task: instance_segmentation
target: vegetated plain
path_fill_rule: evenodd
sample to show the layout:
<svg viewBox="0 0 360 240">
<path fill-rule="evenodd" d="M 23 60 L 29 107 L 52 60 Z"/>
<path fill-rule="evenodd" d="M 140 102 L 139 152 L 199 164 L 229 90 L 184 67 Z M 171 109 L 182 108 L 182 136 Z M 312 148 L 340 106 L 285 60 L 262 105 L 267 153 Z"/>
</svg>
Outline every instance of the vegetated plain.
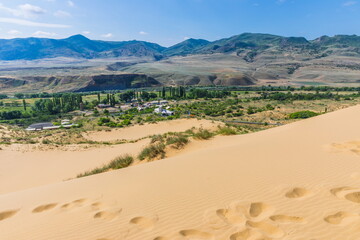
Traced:
<svg viewBox="0 0 360 240">
<path fill-rule="evenodd" d="M 112 129 L 176 119 L 191 118 L 206 119 L 225 123 L 233 128 L 238 133 L 244 133 L 256 131 L 291 122 L 297 119 L 305 118 L 325 113 L 356 104 L 360 101 L 359 88 L 307 87 L 296 88 L 290 87 L 269 87 L 252 88 L 230 87 L 216 88 L 206 87 L 202 88 L 166 87 L 155 89 L 141 89 L 105 92 L 50 94 L 46 93 L 36 94 L 24 94 L 18 93 L 12 96 L 0 95 L 0 123 L 5 124 L 8 131 L 0 136 L 0 144 L 25 143 L 55 145 L 62 145 L 81 144 L 85 145 L 110 144 L 121 144 L 130 140 L 118 139 L 117 141 L 101 142 L 86 139 L 83 134 L 90 131 L 107 131 Z M 40 122 L 51 122 L 59 126 L 62 119 L 69 119 L 77 125 L 70 129 L 61 129 L 50 131 L 43 131 L 29 132 L 23 130 L 30 124 Z M 174 113 L 168 117 L 154 112 L 160 102 L 164 102 L 162 107 Z M 102 103 L 107 108 L 101 108 Z"/>
</svg>

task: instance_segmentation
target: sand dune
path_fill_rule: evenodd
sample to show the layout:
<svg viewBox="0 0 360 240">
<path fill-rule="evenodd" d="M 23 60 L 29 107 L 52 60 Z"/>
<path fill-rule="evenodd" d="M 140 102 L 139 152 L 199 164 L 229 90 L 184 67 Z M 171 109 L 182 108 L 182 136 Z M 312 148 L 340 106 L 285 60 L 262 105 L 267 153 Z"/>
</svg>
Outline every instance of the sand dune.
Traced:
<svg viewBox="0 0 360 240">
<path fill-rule="evenodd" d="M 43 239 L 63 239 L 118 240 L 122 239 L 177 240 L 211 239 L 216 240 L 252 240 L 269 239 L 306 240 L 310 239 L 323 240 L 360 240 L 360 220 L 359 216 L 360 188 L 360 168 L 359 155 L 352 151 L 334 151 L 334 145 L 360 141 L 360 129 L 358 122 L 360 115 L 360 105 L 291 124 L 252 134 L 220 138 L 196 151 L 191 151 L 168 159 L 92 176 L 0 195 L 0 240 Z"/>
</svg>

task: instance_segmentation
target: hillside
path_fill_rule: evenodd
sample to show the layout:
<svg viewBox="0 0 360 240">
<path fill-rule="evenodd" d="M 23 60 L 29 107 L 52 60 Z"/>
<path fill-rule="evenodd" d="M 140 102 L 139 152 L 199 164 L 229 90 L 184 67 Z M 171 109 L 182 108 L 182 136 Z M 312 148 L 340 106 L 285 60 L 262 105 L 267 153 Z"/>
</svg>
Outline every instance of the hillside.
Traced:
<svg viewBox="0 0 360 240">
<path fill-rule="evenodd" d="M 131 56 L 140 57 L 152 57 L 155 59 L 161 58 L 161 53 L 165 48 L 159 45 L 151 43 L 140 41 L 111 42 L 101 41 L 93 41 L 81 35 L 76 35 L 68 38 L 59 40 L 42 38 L 30 38 L 20 39 L 0 40 L 0 60 L 30 60 L 46 58 L 66 57 L 77 58 L 98 58 Z"/>
</svg>

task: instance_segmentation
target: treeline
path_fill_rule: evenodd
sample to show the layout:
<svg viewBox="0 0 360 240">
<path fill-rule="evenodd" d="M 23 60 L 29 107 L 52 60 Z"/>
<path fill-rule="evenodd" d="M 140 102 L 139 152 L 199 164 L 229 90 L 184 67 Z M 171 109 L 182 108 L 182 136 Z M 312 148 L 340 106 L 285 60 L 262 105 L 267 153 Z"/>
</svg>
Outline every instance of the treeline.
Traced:
<svg viewBox="0 0 360 240">
<path fill-rule="evenodd" d="M 331 92 L 327 92 L 321 93 L 320 92 L 314 93 L 296 93 L 286 92 L 288 93 L 280 92 L 261 92 L 261 97 L 253 98 L 255 100 L 263 99 L 267 99 L 281 101 L 285 101 L 290 100 L 288 101 L 301 100 L 315 100 L 328 99 L 339 100 L 343 99 L 346 100 L 350 100 L 352 96 L 353 97 L 360 97 L 360 94 L 343 95 L 335 94 Z"/>
<path fill-rule="evenodd" d="M 6 111 L 0 112 L 0 120 L 8 120 L 24 118 L 30 118 L 32 115 L 30 113 L 24 112 L 17 110 L 13 110 L 11 111 Z"/>
<path fill-rule="evenodd" d="M 221 90 L 212 90 L 197 88 L 192 88 L 187 91 L 185 87 L 179 86 L 181 87 L 164 87 L 156 92 L 140 91 L 136 91 L 130 90 L 119 94 L 119 100 L 123 102 L 129 102 L 134 99 L 146 101 L 153 100 L 161 98 L 161 99 L 172 100 L 190 99 L 207 98 L 223 98 L 231 95 L 231 91 Z"/>
<path fill-rule="evenodd" d="M 61 94 L 61 96 L 59 97 L 54 97 L 50 99 L 42 99 L 35 101 L 33 108 L 32 108 L 34 112 L 38 112 L 52 114 L 65 113 L 79 109 L 83 103 L 81 94 L 71 93 L 67 93 L 65 94 Z"/>
</svg>

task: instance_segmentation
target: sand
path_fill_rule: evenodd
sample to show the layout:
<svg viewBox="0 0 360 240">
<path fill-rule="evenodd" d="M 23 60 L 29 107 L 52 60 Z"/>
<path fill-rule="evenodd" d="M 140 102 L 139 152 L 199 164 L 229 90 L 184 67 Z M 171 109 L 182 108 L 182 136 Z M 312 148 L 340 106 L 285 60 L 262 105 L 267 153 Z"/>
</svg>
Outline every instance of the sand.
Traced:
<svg viewBox="0 0 360 240">
<path fill-rule="evenodd" d="M 356 240 L 360 239 L 360 217 L 359 213 L 360 193 L 360 156 L 357 150 L 360 143 L 360 129 L 359 125 L 360 105 L 265 131 L 245 135 L 215 138 L 209 145 L 166 159 L 93 176 L 62 182 L 58 182 L 0 195 L 0 240 L 41 239 L 73 239 L 116 240 L 125 239 L 174 240 L 217 239 L 244 240 L 276 239 L 299 240 Z M 10 181 L 5 185 L 12 185 Z"/>
</svg>

